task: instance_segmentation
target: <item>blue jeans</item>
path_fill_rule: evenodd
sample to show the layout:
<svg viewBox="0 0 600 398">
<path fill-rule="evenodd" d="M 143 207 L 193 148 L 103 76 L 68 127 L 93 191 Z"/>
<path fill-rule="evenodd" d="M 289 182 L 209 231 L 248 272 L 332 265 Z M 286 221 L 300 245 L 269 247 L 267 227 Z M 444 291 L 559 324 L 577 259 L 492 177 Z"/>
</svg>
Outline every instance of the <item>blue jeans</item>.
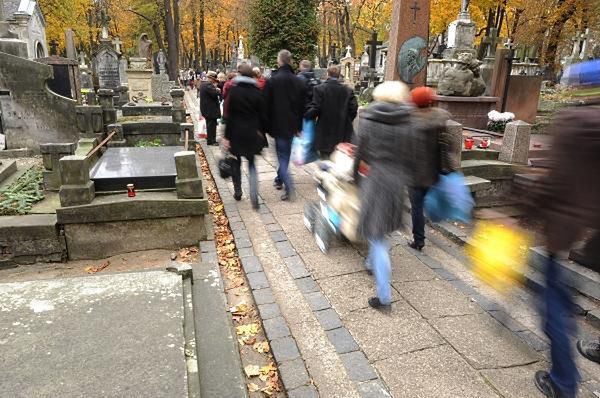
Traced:
<svg viewBox="0 0 600 398">
<path fill-rule="evenodd" d="M 425 244 L 425 219 L 423 209 L 424 199 L 428 191 L 428 188 L 418 187 L 411 187 L 409 190 L 409 196 L 411 207 L 412 229 L 414 243 L 420 246 Z"/>
<path fill-rule="evenodd" d="M 546 264 L 545 272 L 546 286 L 544 293 L 545 307 L 545 331 L 551 342 L 551 352 L 552 368 L 550 372 L 550 378 L 566 397 L 575 397 L 577 384 L 579 380 L 579 375 L 573 358 L 572 347 L 569 337 L 569 333 L 575 333 L 576 324 L 573 317 L 574 313 L 573 306 L 567 289 L 561 281 L 564 277 L 553 255 L 549 255 Z"/>
<path fill-rule="evenodd" d="M 279 166 L 277 172 L 277 177 L 276 181 L 284 185 L 287 193 L 289 194 L 294 191 L 293 182 L 290 174 L 289 173 L 289 164 L 291 155 L 292 139 L 290 138 L 276 138 L 276 150 L 278 161 Z"/>
<path fill-rule="evenodd" d="M 258 182 L 254 156 L 250 156 L 246 158 L 248 161 L 249 175 L 250 197 L 253 204 L 258 204 Z M 241 193 L 241 162 L 242 164 L 241 156 L 236 158 L 232 175 L 232 180 L 234 187 L 235 193 Z"/>
<path fill-rule="evenodd" d="M 369 252 L 367 260 L 367 267 L 372 270 L 375 276 L 377 296 L 382 304 L 387 305 L 391 303 L 392 296 L 390 282 L 391 276 L 391 264 L 389 254 L 389 244 L 385 238 L 380 238 L 376 239 L 369 239 Z"/>
</svg>

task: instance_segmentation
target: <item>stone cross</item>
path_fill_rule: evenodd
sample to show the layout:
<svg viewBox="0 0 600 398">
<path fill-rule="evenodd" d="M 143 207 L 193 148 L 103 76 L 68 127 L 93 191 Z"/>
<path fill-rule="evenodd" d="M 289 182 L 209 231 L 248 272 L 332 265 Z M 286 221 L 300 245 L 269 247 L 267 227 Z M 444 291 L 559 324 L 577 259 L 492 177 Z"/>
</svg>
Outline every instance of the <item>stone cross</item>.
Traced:
<svg viewBox="0 0 600 398">
<path fill-rule="evenodd" d="M 101 11 L 100 20 L 102 28 L 101 33 L 101 39 L 108 39 L 109 37 L 108 29 L 109 23 L 111 19 L 104 10 Z"/>
<path fill-rule="evenodd" d="M 85 55 L 83 51 L 80 51 L 79 56 L 79 65 L 82 66 L 88 66 L 85 63 Z"/>
<path fill-rule="evenodd" d="M 500 43 L 502 39 L 498 37 L 498 32 L 497 28 L 490 28 L 490 34 L 483 39 L 483 43 L 487 46 L 486 51 L 486 57 L 494 58 L 498 43 Z"/>
<path fill-rule="evenodd" d="M 369 61 L 369 66 L 372 70 L 376 68 L 376 60 L 377 46 L 382 44 L 382 41 L 378 41 L 377 38 L 377 31 L 373 31 L 371 35 L 371 40 L 365 43 L 370 46 Z M 415 3 L 416 5 L 416 0 Z"/>
<path fill-rule="evenodd" d="M 414 1 L 414 3 L 410 8 L 412 11 L 413 9 L 413 24 L 415 24 L 416 23 L 417 11 L 419 11 L 421 8 L 418 6 L 417 1 Z"/>
<path fill-rule="evenodd" d="M 589 34 L 589 28 L 586 28 L 586 31 L 580 35 L 581 40 L 582 40 L 580 53 L 579 55 L 580 59 L 584 59 L 587 55 L 587 50 L 590 35 Z"/>
<path fill-rule="evenodd" d="M 351 52 L 352 48 L 349 44 L 346 48 L 347 51 L 344 57 L 345 58 L 350 58 L 352 57 Z"/>
<path fill-rule="evenodd" d="M 571 55 L 572 58 L 578 58 L 579 56 L 581 44 L 581 32 L 577 31 L 575 35 L 571 39 L 573 42 L 573 47 Z"/>
<path fill-rule="evenodd" d="M 124 43 L 119 39 L 121 38 L 117 37 L 112 41 L 112 43 L 115 47 L 116 52 L 119 54 L 121 54 L 121 45 Z"/>
</svg>

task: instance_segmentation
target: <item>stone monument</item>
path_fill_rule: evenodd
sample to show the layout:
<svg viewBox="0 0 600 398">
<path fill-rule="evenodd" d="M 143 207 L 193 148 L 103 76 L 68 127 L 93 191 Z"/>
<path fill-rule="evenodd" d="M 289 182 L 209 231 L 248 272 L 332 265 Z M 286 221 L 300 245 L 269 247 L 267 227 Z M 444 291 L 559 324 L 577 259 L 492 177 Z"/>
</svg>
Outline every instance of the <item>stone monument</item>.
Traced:
<svg viewBox="0 0 600 398">
<path fill-rule="evenodd" d="M 98 78 L 99 89 L 107 89 L 114 90 L 115 92 L 119 91 L 121 84 L 120 76 L 119 55 L 114 49 L 111 41 L 108 36 L 108 31 L 106 25 L 109 22 L 106 20 L 103 25 L 99 47 L 95 54 L 93 67 L 94 66 L 95 73 Z"/>
<path fill-rule="evenodd" d="M 147 33 L 141 33 L 138 43 L 138 56 L 129 58 L 129 67 L 127 70 L 127 77 L 129 89 L 129 96 L 130 100 L 134 97 L 152 97 L 152 79 L 153 71 L 150 67 L 152 59 L 152 41 L 149 41 Z"/>
<path fill-rule="evenodd" d="M 0 51 L 18 56 L 24 58 L 33 59 L 46 57 L 48 53 L 47 49 L 44 17 L 37 2 L 32 0 L 0 0 Z"/>
<path fill-rule="evenodd" d="M 156 60 L 158 68 L 159 74 L 153 74 L 151 79 L 152 93 L 152 97 L 153 101 L 171 101 L 170 91 L 174 83 L 169 81 L 169 77 L 167 73 L 167 58 L 164 53 L 162 49 L 160 49 L 156 57 Z"/>
<path fill-rule="evenodd" d="M 486 87 L 479 70 L 480 62 L 474 58 L 472 54 L 467 52 L 458 54 L 458 59 L 453 66 L 447 67 L 443 72 L 438 87 L 437 91 L 439 95 L 448 96 L 475 97 L 483 95 L 485 91 Z"/>
<path fill-rule="evenodd" d="M 351 51 L 351 47 L 347 45 L 346 49 L 347 51 L 343 58 L 340 61 L 341 68 L 341 72 L 344 76 L 345 82 L 350 84 L 354 84 L 355 80 L 355 60 L 352 56 Z"/>
<path fill-rule="evenodd" d="M 393 23 L 391 29 L 388 56 L 385 71 L 385 80 L 401 80 L 413 87 L 424 85 L 426 80 L 427 48 L 429 29 L 429 18 L 430 2 L 423 0 L 394 0 L 393 5 L 392 19 Z"/>
<path fill-rule="evenodd" d="M 469 0 L 462 0 L 461 5 L 461 9 L 457 19 L 448 25 L 447 46 L 443 53 L 443 57 L 447 59 L 455 59 L 459 53 L 470 53 L 475 57 L 477 52 L 474 47 L 474 43 L 476 32 L 476 25 L 471 20 L 468 8 L 469 6 Z"/>
</svg>

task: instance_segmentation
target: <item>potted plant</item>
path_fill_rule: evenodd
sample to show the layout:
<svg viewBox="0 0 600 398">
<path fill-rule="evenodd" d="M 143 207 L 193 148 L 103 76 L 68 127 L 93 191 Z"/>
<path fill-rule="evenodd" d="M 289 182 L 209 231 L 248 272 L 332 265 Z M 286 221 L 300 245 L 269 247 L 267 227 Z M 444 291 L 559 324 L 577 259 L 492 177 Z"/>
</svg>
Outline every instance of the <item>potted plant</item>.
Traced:
<svg viewBox="0 0 600 398">
<path fill-rule="evenodd" d="M 504 132 L 507 123 L 514 121 L 515 115 L 510 112 L 499 112 L 495 110 L 488 113 L 488 121 L 487 128 L 489 131 L 500 132 Z"/>
</svg>

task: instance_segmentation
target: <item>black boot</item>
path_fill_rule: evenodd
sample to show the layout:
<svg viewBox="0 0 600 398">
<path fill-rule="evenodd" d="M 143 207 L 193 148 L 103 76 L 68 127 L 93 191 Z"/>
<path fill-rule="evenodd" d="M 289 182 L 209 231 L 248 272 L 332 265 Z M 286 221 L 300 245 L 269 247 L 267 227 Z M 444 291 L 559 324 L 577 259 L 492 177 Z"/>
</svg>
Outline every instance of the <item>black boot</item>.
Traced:
<svg viewBox="0 0 600 398">
<path fill-rule="evenodd" d="M 418 243 L 414 241 L 410 241 L 412 242 L 409 242 L 408 246 L 413 249 L 418 251 L 422 251 L 424 244 L 422 243 Z"/>
<path fill-rule="evenodd" d="M 546 371 L 540 370 L 535 373 L 534 379 L 536 387 L 547 397 L 552 398 L 562 398 L 563 396 L 558 388 L 554 384 L 551 379 L 549 373 Z"/>
<path fill-rule="evenodd" d="M 595 362 L 600 363 L 600 341 L 591 341 L 579 340 L 577 343 L 577 348 L 580 354 L 587 359 Z"/>
</svg>

